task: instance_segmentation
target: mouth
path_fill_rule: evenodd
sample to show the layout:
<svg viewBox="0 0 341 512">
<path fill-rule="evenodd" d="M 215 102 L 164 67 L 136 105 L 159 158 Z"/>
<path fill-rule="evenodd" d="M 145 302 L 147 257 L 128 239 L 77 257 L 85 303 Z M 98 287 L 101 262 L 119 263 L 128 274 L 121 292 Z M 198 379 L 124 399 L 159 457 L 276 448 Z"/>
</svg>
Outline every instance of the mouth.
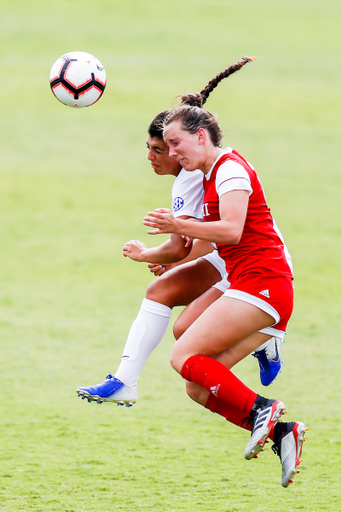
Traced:
<svg viewBox="0 0 341 512">
<path fill-rule="evenodd" d="M 189 163 L 187 159 L 183 157 L 182 159 L 181 157 L 178 161 L 180 165 L 184 168 L 186 167 L 184 166 L 189 164 L 187 163 Z"/>
</svg>

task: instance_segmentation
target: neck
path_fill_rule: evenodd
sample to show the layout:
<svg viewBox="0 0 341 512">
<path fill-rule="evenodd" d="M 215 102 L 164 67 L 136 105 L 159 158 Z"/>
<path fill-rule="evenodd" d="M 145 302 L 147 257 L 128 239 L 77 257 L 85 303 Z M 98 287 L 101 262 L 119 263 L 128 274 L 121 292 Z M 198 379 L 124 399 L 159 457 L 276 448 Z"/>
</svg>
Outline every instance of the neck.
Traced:
<svg viewBox="0 0 341 512">
<path fill-rule="evenodd" d="M 215 161 L 223 151 L 222 149 L 216 146 L 211 146 L 211 147 L 208 151 L 207 157 L 205 161 L 201 167 L 202 172 L 206 175 L 210 170 L 212 166 Z"/>
</svg>

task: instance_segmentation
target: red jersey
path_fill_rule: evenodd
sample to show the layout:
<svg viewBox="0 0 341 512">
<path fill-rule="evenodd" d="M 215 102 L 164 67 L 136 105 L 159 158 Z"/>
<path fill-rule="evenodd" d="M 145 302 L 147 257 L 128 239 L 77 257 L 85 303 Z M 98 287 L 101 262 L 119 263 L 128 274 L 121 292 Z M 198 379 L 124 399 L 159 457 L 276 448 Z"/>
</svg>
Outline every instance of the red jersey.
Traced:
<svg viewBox="0 0 341 512">
<path fill-rule="evenodd" d="M 225 261 L 229 279 L 232 282 L 247 271 L 257 272 L 257 268 L 267 269 L 267 275 L 276 277 L 280 276 L 294 278 L 287 262 L 284 252 L 284 244 L 274 228 L 274 221 L 267 205 L 263 188 L 255 171 L 247 161 L 234 150 L 230 149 L 220 156 L 209 173 L 204 178 L 204 186 L 203 215 L 204 221 L 209 222 L 220 220 L 219 207 L 219 195 L 217 191 L 217 174 L 220 168 L 219 185 L 224 191 L 245 189 L 249 191 L 249 200 L 244 229 L 239 243 L 235 245 L 216 244 L 219 254 Z M 225 162 L 234 162 L 229 172 L 226 167 L 222 167 Z"/>
</svg>

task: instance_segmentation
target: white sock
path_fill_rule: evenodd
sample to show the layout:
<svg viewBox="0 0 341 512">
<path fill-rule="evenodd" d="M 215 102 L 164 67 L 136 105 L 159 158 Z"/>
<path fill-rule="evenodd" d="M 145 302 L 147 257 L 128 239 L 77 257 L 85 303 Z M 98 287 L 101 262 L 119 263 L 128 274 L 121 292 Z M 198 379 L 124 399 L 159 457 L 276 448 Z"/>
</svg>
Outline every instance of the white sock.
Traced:
<svg viewBox="0 0 341 512">
<path fill-rule="evenodd" d="M 271 340 L 273 338 L 271 338 L 264 343 L 255 349 L 255 352 L 258 352 L 262 350 L 267 347 L 267 346 Z"/>
<path fill-rule="evenodd" d="M 276 337 L 273 337 L 271 338 L 261 345 L 256 349 L 255 348 L 255 352 L 258 352 L 265 348 L 269 345 L 271 341 L 276 339 Z M 284 343 L 284 340 L 282 340 L 282 343 Z"/>
<path fill-rule="evenodd" d="M 160 303 L 145 298 L 142 302 L 140 310 L 130 329 L 119 367 L 114 376 L 128 386 L 136 386 L 141 372 L 150 355 L 160 342 L 164 336 L 170 320 L 172 309 Z"/>
</svg>

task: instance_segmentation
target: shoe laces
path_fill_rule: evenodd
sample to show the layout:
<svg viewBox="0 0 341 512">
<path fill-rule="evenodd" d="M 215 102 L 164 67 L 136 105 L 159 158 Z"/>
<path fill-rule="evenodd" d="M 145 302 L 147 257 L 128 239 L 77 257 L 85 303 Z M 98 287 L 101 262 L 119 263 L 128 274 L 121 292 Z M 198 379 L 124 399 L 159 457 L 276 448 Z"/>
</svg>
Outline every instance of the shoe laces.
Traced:
<svg viewBox="0 0 341 512">
<path fill-rule="evenodd" d="M 259 359 L 261 359 L 261 356 L 259 352 L 253 352 L 251 355 L 256 358 Z"/>
<path fill-rule="evenodd" d="M 271 448 L 274 453 L 280 457 L 280 447 L 279 445 L 274 443 Z"/>
<path fill-rule="evenodd" d="M 113 378 L 113 375 L 109 372 L 110 373 L 106 376 L 106 380 L 108 380 Z"/>
<path fill-rule="evenodd" d="M 255 352 L 251 354 L 253 355 L 252 356 L 258 359 L 259 365 L 261 369 L 261 370 L 265 371 L 264 364 L 264 359 L 266 359 L 265 354 L 262 358 L 262 356 L 260 352 Z"/>
</svg>

